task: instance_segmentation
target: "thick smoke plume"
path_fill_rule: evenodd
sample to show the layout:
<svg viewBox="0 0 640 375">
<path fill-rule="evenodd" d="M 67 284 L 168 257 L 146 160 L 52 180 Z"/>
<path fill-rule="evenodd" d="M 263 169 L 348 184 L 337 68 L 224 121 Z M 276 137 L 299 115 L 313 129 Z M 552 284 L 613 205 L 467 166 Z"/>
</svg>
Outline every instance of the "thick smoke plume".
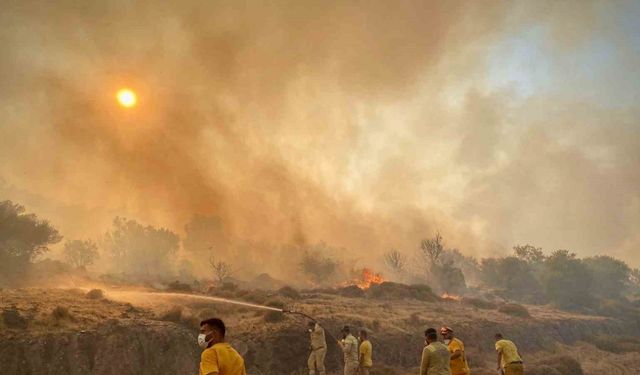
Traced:
<svg viewBox="0 0 640 375">
<path fill-rule="evenodd" d="M 270 249 L 324 241 L 349 250 L 348 257 L 379 265 L 381 254 L 391 248 L 415 249 L 420 239 L 439 231 L 464 252 L 485 255 L 527 242 L 550 248 L 568 248 L 584 255 L 606 251 L 637 265 L 640 216 L 640 139 L 638 127 L 638 45 L 621 19 L 638 8 L 632 3 L 606 10 L 600 5 L 540 3 L 389 1 L 338 2 L 324 1 L 236 2 L 137 2 L 11 1 L 3 3 L 0 34 L 4 51 L 0 60 L 0 192 L 59 224 L 66 237 L 83 238 L 103 233 L 115 215 L 133 217 L 150 224 L 166 226 L 180 233 L 195 214 L 219 218 L 221 236 L 237 256 L 268 267 L 274 272 L 286 254 L 272 259 Z M 524 82 L 529 94 L 519 93 L 518 77 L 505 77 L 516 36 L 531 34 L 538 36 L 537 52 L 548 65 L 545 75 L 551 82 Z M 586 55 L 595 36 L 615 53 L 606 65 L 590 67 L 603 75 L 587 80 L 572 68 Z M 139 91 L 139 106 L 128 111 L 116 106 L 113 95 L 123 85 Z M 603 103 L 600 95 L 618 95 Z"/>
</svg>

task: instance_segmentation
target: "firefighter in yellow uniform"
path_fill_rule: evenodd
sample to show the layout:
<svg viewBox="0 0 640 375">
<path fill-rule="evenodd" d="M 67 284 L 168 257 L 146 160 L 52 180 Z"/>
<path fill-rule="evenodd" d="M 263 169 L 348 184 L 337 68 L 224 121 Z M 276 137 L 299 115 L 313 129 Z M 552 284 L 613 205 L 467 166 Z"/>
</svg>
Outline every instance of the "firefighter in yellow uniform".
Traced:
<svg viewBox="0 0 640 375">
<path fill-rule="evenodd" d="M 446 346 L 442 343 L 438 341 L 438 335 L 435 328 L 428 328 L 425 332 L 425 343 L 426 345 L 423 350 L 420 368 L 420 375 L 451 375 L 450 366 L 450 355 Z"/>
<path fill-rule="evenodd" d="M 309 375 L 316 375 L 316 369 L 318 375 L 325 375 L 326 373 L 324 363 L 327 349 L 326 348 L 325 330 L 318 324 L 316 322 L 310 321 L 308 325 L 308 328 L 310 336 L 310 349 L 311 351 L 308 360 Z"/>
<path fill-rule="evenodd" d="M 443 337 L 444 343 L 447 346 L 450 353 L 450 366 L 452 375 L 470 375 L 470 370 L 467 361 L 464 348 L 464 343 L 459 339 L 455 337 L 452 328 L 444 326 L 440 330 L 441 336 Z"/>
<path fill-rule="evenodd" d="M 359 375 L 369 375 L 370 370 L 372 366 L 372 345 L 368 338 L 368 334 L 366 330 L 361 330 L 359 340 L 360 338 L 359 357 Z"/>
<path fill-rule="evenodd" d="M 244 361 L 238 352 L 225 342 L 225 333 L 226 329 L 222 320 L 215 318 L 202 321 L 200 325 L 200 333 L 198 337 L 198 343 L 200 347 L 204 349 L 201 355 L 201 359 L 199 369 L 199 375 L 246 375 Z"/>
<path fill-rule="evenodd" d="M 504 375 L 523 375 L 524 371 L 523 361 L 519 354 L 516 346 L 512 341 L 504 339 L 503 335 L 499 333 L 496 333 L 495 338 L 496 341 L 495 346 L 497 353 L 497 360 L 498 370 L 501 370 Z"/>
</svg>

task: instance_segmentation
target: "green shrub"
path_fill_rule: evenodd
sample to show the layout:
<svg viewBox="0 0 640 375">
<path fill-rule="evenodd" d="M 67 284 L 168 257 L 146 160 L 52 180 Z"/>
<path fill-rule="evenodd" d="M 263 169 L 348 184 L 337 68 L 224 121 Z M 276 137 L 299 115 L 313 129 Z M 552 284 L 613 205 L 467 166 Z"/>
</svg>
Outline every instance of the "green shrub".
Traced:
<svg viewBox="0 0 640 375">
<path fill-rule="evenodd" d="M 265 322 L 271 323 L 275 323 L 284 320 L 284 314 L 279 311 L 269 311 L 265 313 L 264 318 Z M 282 309 L 286 306 L 283 301 L 279 299 L 274 299 L 267 301 L 266 306 L 278 308 L 278 309 Z"/>
<path fill-rule="evenodd" d="M 273 323 L 280 322 L 284 320 L 284 315 L 282 312 L 276 311 L 268 311 L 264 316 L 264 318 L 265 322 L 269 323 Z"/>
<path fill-rule="evenodd" d="M 224 282 L 220 288 L 219 288 L 220 290 L 234 292 L 238 290 L 239 288 L 237 284 L 230 282 Z"/>
<path fill-rule="evenodd" d="M 592 337 L 590 341 L 599 349 L 605 351 L 616 353 L 636 352 L 640 352 L 640 338 L 628 336 L 612 336 L 599 335 Z"/>
<path fill-rule="evenodd" d="M 176 280 L 177 281 L 171 282 L 173 283 L 168 284 L 167 289 L 168 291 L 183 292 L 192 292 L 192 290 L 191 285 L 184 283 L 181 282 Z"/>
<path fill-rule="evenodd" d="M 368 294 L 371 298 L 380 299 L 414 299 L 428 302 L 437 301 L 439 298 L 435 295 L 430 287 L 422 284 L 410 285 L 392 282 L 384 282 L 380 284 L 373 284 L 368 290 Z"/>
<path fill-rule="evenodd" d="M 489 309 L 489 310 L 497 308 L 497 304 L 493 302 L 478 298 L 468 298 L 466 297 L 462 299 L 462 303 L 481 309 Z"/>
<path fill-rule="evenodd" d="M 381 324 L 379 320 L 373 320 L 372 323 L 372 328 L 377 331 L 378 330 L 380 330 L 381 326 Z"/>
<path fill-rule="evenodd" d="M 241 297 L 243 300 L 254 303 L 259 304 L 263 304 L 268 300 L 269 296 L 267 292 L 260 290 L 254 290 L 247 293 Z"/>
<path fill-rule="evenodd" d="M 576 359 L 566 355 L 557 355 L 537 361 L 532 364 L 532 369 L 543 369 L 548 372 L 537 372 L 541 375 L 553 374 L 568 375 L 582 375 L 584 374 L 580 364 Z M 527 368 L 526 373 L 529 374 L 535 373 Z M 533 370 L 536 371 L 544 371 L 542 370 Z M 553 372 L 554 369 L 557 372 Z"/>
<path fill-rule="evenodd" d="M 185 309 L 181 306 L 176 305 L 160 315 L 160 320 L 174 322 L 185 326 L 189 328 L 195 328 L 199 327 L 200 317 L 193 314 L 189 310 Z M 208 318 L 212 316 L 207 316 Z"/>
<path fill-rule="evenodd" d="M 91 299 L 103 299 L 104 297 L 104 292 L 100 289 L 93 289 L 86 293 L 86 298 Z"/>
<path fill-rule="evenodd" d="M 408 323 L 413 326 L 421 326 L 423 322 L 418 312 L 416 312 L 411 314 L 408 320 Z"/>
<path fill-rule="evenodd" d="M 5 309 L 2 313 L 2 318 L 3 324 L 6 328 L 17 329 L 26 329 L 28 326 L 28 320 L 21 316 L 21 315 L 17 310 L 11 309 Z"/>
<path fill-rule="evenodd" d="M 295 289 L 289 286 L 285 286 L 281 288 L 277 292 L 280 296 L 291 299 L 298 300 L 302 298 L 299 292 Z"/>
<path fill-rule="evenodd" d="M 359 287 L 355 285 L 352 285 L 338 289 L 338 294 L 345 297 L 352 298 L 364 298 L 365 294 L 364 290 Z"/>
<path fill-rule="evenodd" d="M 52 311 L 51 315 L 53 319 L 58 320 L 62 320 L 68 319 L 72 318 L 67 307 L 62 306 L 58 306 Z"/>
<path fill-rule="evenodd" d="M 175 323 L 179 323 L 181 319 L 183 310 L 183 307 L 181 306 L 176 305 L 171 308 L 162 314 L 160 317 L 161 320 L 174 322 Z"/>
<path fill-rule="evenodd" d="M 523 305 L 512 303 L 508 303 L 499 307 L 498 311 L 499 311 L 505 314 L 518 317 L 530 317 L 530 315 L 527 309 Z"/>
<path fill-rule="evenodd" d="M 527 366 L 526 370 L 526 374 L 529 375 L 563 375 L 560 371 L 555 368 L 552 367 L 547 365 L 535 365 L 531 366 Z"/>
</svg>

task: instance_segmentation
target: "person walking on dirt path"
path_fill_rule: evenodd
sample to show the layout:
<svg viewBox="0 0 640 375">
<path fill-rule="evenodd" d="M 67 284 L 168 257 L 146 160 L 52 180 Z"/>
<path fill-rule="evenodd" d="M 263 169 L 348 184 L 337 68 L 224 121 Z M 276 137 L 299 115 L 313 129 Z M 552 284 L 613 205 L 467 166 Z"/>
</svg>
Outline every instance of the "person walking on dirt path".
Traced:
<svg viewBox="0 0 640 375">
<path fill-rule="evenodd" d="M 470 375 L 470 370 L 466 358 L 464 347 L 464 343 L 459 339 L 455 337 L 452 328 L 444 326 L 440 330 L 441 335 L 443 338 L 444 344 L 447 345 L 450 355 L 450 366 L 452 375 Z"/>
<path fill-rule="evenodd" d="M 359 375 L 369 375 L 370 370 L 372 366 L 372 347 L 371 343 L 368 339 L 368 334 L 366 330 L 361 330 L 359 337 L 360 342 L 359 353 Z"/>
<path fill-rule="evenodd" d="M 425 332 L 425 341 L 426 345 L 423 350 L 420 369 L 420 375 L 451 375 L 450 364 L 450 356 L 448 348 L 443 343 L 439 342 L 437 332 L 435 328 L 428 328 Z"/>
<path fill-rule="evenodd" d="M 225 341 L 226 328 L 224 322 L 220 319 L 214 318 L 203 320 L 200 324 L 200 333 L 198 337 L 198 343 L 200 347 L 204 349 L 201 355 L 201 359 L 199 369 L 199 375 L 246 375 L 244 361 L 240 354 L 227 343 Z"/>
<path fill-rule="evenodd" d="M 308 329 L 310 336 L 310 349 L 311 351 L 308 360 L 309 375 L 316 375 L 316 369 L 318 375 L 326 375 L 324 362 L 327 349 L 324 329 L 314 321 L 309 321 L 308 325 Z"/>
<path fill-rule="evenodd" d="M 344 339 L 336 341 L 341 348 L 344 356 L 344 375 L 357 375 L 358 370 L 359 366 L 358 349 L 358 342 L 356 338 L 351 334 L 349 326 L 344 326 L 341 331 L 343 338 Z"/>
<path fill-rule="evenodd" d="M 501 333 L 496 333 L 495 336 L 496 343 L 495 344 L 495 348 L 497 352 L 497 369 L 505 375 L 523 375 L 524 371 L 523 361 L 519 354 L 516 346 L 512 341 L 505 339 Z"/>
</svg>

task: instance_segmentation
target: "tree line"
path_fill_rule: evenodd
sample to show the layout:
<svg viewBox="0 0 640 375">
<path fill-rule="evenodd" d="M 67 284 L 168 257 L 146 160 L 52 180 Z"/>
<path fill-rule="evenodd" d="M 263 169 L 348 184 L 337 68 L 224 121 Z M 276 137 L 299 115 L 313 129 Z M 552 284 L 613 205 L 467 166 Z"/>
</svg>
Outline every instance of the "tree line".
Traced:
<svg viewBox="0 0 640 375">
<path fill-rule="evenodd" d="M 437 234 L 432 238 L 421 241 L 414 257 L 395 250 L 388 251 L 384 257 L 389 271 L 398 276 L 414 280 L 422 280 L 443 292 L 454 293 L 462 293 L 479 289 L 505 299 L 532 304 L 545 304 L 550 303 L 567 310 L 600 311 L 604 308 L 623 309 L 632 301 L 637 301 L 640 296 L 640 271 L 632 268 L 623 261 L 607 255 L 601 255 L 584 258 L 580 258 L 573 252 L 561 249 L 547 253 L 541 248 L 528 244 L 513 247 L 513 252 L 510 256 L 484 258 L 480 260 L 471 256 L 466 256 L 456 249 L 446 249 L 441 234 Z M 473 280 L 472 286 L 467 286 L 467 280 Z"/>
</svg>

